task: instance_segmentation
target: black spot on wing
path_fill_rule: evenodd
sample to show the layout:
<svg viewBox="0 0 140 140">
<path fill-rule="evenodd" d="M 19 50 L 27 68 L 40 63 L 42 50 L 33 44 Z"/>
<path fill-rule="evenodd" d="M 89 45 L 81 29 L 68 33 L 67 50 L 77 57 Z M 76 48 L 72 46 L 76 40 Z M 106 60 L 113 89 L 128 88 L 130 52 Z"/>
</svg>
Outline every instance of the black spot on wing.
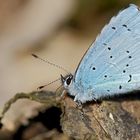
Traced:
<svg viewBox="0 0 140 140">
<path fill-rule="evenodd" d="M 128 25 L 124 24 L 122 26 L 127 28 L 127 26 Z"/>
<path fill-rule="evenodd" d="M 123 73 L 126 73 L 126 70 L 123 70 Z"/>
<path fill-rule="evenodd" d="M 117 28 L 113 26 L 112 29 L 115 30 Z"/>
<path fill-rule="evenodd" d="M 110 46 L 109 48 L 108 46 L 108 50 L 111 50 Z"/>
<path fill-rule="evenodd" d="M 119 89 L 122 89 L 122 86 L 120 84 Z"/>
<path fill-rule="evenodd" d="M 96 70 L 95 66 L 94 68 L 93 66 L 92 70 Z"/>
<path fill-rule="evenodd" d="M 130 80 L 129 78 L 128 82 L 131 82 L 132 78 L 132 75 L 129 75 Z"/>
<path fill-rule="evenodd" d="M 132 30 L 128 28 L 127 30 L 130 31 Z"/>
</svg>

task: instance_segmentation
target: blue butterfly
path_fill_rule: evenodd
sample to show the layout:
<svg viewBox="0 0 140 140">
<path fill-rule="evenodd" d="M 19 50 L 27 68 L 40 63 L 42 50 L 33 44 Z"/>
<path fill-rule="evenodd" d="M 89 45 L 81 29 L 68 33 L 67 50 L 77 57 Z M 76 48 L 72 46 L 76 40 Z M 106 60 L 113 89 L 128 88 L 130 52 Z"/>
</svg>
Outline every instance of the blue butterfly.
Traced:
<svg viewBox="0 0 140 140">
<path fill-rule="evenodd" d="M 101 34 L 97 37 L 95 41 L 87 51 L 83 57 L 76 70 L 74 75 L 70 74 L 65 77 L 61 76 L 61 80 L 65 89 L 70 95 L 74 96 L 74 100 L 83 103 L 87 101 L 97 100 L 106 97 L 122 94 L 136 90 L 140 90 L 140 10 L 136 5 L 132 4 L 129 7 L 121 11 L 117 16 L 112 18 L 108 25 L 105 26 L 101 32 Z"/>
</svg>

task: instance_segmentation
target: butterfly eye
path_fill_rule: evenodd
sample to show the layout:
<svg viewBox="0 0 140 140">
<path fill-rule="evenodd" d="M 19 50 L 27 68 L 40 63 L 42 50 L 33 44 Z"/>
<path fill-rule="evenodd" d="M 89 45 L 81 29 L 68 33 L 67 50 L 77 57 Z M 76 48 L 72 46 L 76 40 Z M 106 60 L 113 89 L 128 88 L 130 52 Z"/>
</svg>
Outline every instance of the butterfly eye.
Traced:
<svg viewBox="0 0 140 140">
<path fill-rule="evenodd" d="M 69 85 L 70 85 L 72 78 L 70 77 L 69 76 L 66 80 L 66 84 Z"/>
<path fill-rule="evenodd" d="M 69 85 L 70 85 L 73 78 L 73 75 L 71 74 L 69 75 L 68 76 L 65 81 L 66 81 L 66 84 Z"/>
</svg>

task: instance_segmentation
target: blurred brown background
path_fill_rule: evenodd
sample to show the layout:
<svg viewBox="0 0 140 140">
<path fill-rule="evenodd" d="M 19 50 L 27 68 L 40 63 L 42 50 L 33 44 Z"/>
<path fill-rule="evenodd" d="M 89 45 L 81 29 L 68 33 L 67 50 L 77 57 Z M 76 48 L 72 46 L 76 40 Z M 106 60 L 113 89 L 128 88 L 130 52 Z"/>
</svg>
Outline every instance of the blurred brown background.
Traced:
<svg viewBox="0 0 140 140">
<path fill-rule="evenodd" d="M 61 70 L 44 63 L 32 57 L 31 53 L 37 54 L 43 58 L 49 60 L 54 63 L 62 66 L 73 74 L 81 58 L 91 43 L 100 32 L 103 26 L 108 23 L 110 18 L 118 13 L 122 8 L 127 7 L 131 3 L 138 4 L 136 5 L 140 6 L 140 2 L 137 0 L 103 0 L 58 0 L 60 1 L 52 0 L 11 0 L 6 0 L 4 1 L 0 0 L 0 108 L 2 108 L 4 103 L 10 98 L 14 95 L 19 92 L 29 92 L 35 90 L 39 86 L 50 82 L 58 78 L 61 74 L 65 75 L 66 73 Z M 31 108 L 38 106 L 38 104 L 26 101 L 26 102 L 19 101 L 7 114 L 7 116 L 4 121 L 8 129 L 13 130 L 15 124 L 13 123 L 20 115 L 30 116 Z M 61 83 L 55 83 L 45 89 L 49 90 L 54 90 Z"/>
</svg>

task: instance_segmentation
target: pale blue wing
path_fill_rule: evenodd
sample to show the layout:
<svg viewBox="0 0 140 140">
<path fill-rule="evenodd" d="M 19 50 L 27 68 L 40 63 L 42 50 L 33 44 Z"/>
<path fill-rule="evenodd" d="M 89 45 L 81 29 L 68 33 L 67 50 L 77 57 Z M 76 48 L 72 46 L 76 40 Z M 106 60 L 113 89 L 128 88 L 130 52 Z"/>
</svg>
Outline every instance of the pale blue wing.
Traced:
<svg viewBox="0 0 140 140">
<path fill-rule="evenodd" d="M 105 96 L 117 94 L 140 89 L 140 12 L 137 6 L 131 4 L 128 8 L 120 12 L 117 16 L 112 18 L 109 24 L 104 27 L 101 33 L 96 40 L 89 49 L 83 58 L 76 72 L 74 81 L 75 87 L 81 91 L 85 94 L 89 91 L 93 93 L 95 98 L 101 98 Z"/>
</svg>

